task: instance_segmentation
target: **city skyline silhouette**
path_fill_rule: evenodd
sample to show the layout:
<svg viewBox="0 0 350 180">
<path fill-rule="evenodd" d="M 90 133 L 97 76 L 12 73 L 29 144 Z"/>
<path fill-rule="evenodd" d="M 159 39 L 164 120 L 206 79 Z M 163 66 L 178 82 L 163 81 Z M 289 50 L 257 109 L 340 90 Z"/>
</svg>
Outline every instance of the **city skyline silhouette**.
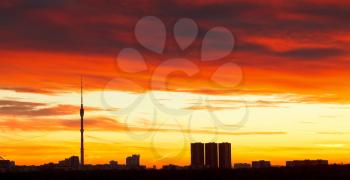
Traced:
<svg viewBox="0 0 350 180">
<path fill-rule="evenodd" d="M 175 164 L 164 165 L 161 169 L 195 169 L 230 169 L 237 168 L 235 169 L 258 168 L 268 168 L 273 167 L 270 161 L 260 160 L 251 162 L 251 164 L 247 163 L 237 162 L 232 165 L 231 152 L 231 143 L 225 142 L 220 143 L 212 142 L 203 143 L 201 142 L 193 142 L 190 147 L 191 151 L 191 155 L 190 164 L 182 167 Z M 74 155 L 70 157 L 60 161 L 56 164 L 51 162 L 35 167 L 31 166 L 20 166 L 16 167 L 21 171 L 35 171 L 47 168 L 73 170 L 77 170 L 120 169 L 144 169 L 147 167 L 140 164 L 140 155 L 132 154 L 134 155 L 126 157 L 125 164 L 118 164 L 118 161 L 110 160 L 108 164 L 102 165 L 94 165 L 90 164 L 86 168 L 84 161 L 84 117 L 85 113 L 83 102 L 83 75 L 80 78 L 80 133 L 80 158 Z M 312 160 L 307 158 L 304 160 L 298 160 L 286 161 L 285 167 L 309 167 L 328 166 L 328 160 L 320 160 L 322 159 Z M 7 160 L 0 156 L 0 168 L 3 170 L 12 169 L 16 169 L 15 161 Z M 152 169 L 157 169 L 154 164 Z M 283 166 L 274 166 L 278 168 Z"/>
<path fill-rule="evenodd" d="M 304 175 L 308 178 L 346 175 L 349 168 L 350 139 L 350 29 L 348 22 L 350 3 L 345 1 L 321 0 L 292 1 L 286 0 L 275 1 L 239 0 L 226 1 L 152 0 L 90 0 L 86 1 L 68 0 L 1 0 L 0 5 L 0 112 L 0 174 L 40 174 L 65 172 L 70 175 L 89 173 L 101 176 L 100 171 L 107 174 L 121 171 L 129 176 L 161 174 L 165 177 L 190 174 L 197 177 L 220 175 L 233 178 L 244 178 L 268 177 L 276 173 L 276 178 L 288 174 L 288 178 Z"/>
</svg>

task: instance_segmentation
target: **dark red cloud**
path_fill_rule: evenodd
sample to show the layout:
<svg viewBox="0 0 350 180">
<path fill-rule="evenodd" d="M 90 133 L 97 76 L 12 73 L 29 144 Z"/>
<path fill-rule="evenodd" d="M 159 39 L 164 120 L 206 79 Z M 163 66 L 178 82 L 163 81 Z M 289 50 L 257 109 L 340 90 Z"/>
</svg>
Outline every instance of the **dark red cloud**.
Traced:
<svg viewBox="0 0 350 180">
<path fill-rule="evenodd" d="M 3 115 L 16 116 L 48 116 L 65 115 L 69 115 L 76 114 L 78 111 L 80 107 L 78 106 L 66 105 L 62 105 L 50 106 L 46 103 L 26 102 L 11 100 L 0 100 L 0 115 L 5 116 Z M 86 107 L 87 112 L 88 111 L 96 111 L 101 109 L 96 108 Z"/>
<path fill-rule="evenodd" d="M 349 4 L 340 2 L 336 3 L 322 3 L 315 1 L 276 3 L 275 1 L 258 2 L 252 1 L 231 1 L 199 3 L 190 3 L 186 1 L 139 1 L 135 2 L 123 1 L 72 1 L 66 0 L 49 2 L 40 0 L 16 1 L 7 0 L 6 3 L 0 4 L 1 14 L 0 26 L 4 35 L 0 44 L 3 48 L 16 49 L 23 49 L 78 53 L 91 54 L 102 54 L 113 55 L 117 49 L 128 46 L 138 46 L 133 36 L 133 28 L 138 19 L 144 16 L 150 15 L 159 16 L 170 28 L 178 18 L 186 17 L 193 18 L 200 26 L 200 34 L 203 35 L 210 28 L 218 25 L 230 28 L 240 40 L 253 35 L 291 38 L 299 39 L 307 38 L 337 31 L 348 30 L 349 26 L 346 18 L 350 15 L 348 11 Z M 173 29 L 168 28 L 169 35 Z M 307 34 L 311 32 L 315 34 Z"/>
<path fill-rule="evenodd" d="M 348 22 L 350 3 L 343 1 L 317 0 L 301 1 L 261 1 L 247 0 L 225 1 L 203 1 L 197 2 L 185 0 L 180 1 L 144 0 L 132 1 L 94 0 L 55 0 L 51 1 L 39 0 L 5 0 L 0 3 L 0 70 L 6 77 L 0 78 L 0 89 L 45 93 L 77 90 L 75 78 L 82 74 L 86 74 L 88 87 L 94 90 L 101 90 L 108 81 L 116 76 L 134 80 L 145 90 L 149 89 L 149 78 L 152 71 L 165 59 L 176 57 L 185 57 L 195 62 L 203 70 L 193 79 L 200 78 L 198 82 L 185 83 L 188 77 L 181 75 L 175 75 L 175 90 L 183 88 L 191 92 L 216 93 L 233 92 L 224 90 L 212 89 L 203 77 L 208 77 L 218 64 L 234 61 L 238 63 L 244 71 L 245 78 L 240 90 L 247 92 L 285 92 L 303 94 L 335 94 L 335 99 L 349 99 L 348 90 L 349 85 L 346 81 L 349 73 L 350 26 Z M 232 31 L 236 40 L 235 50 L 227 58 L 211 63 L 199 62 L 201 39 L 209 29 L 216 26 L 226 27 Z M 137 20 L 148 15 L 159 17 L 167 26 L 167 43 L 163 56 L 148 51 L 137 42 L 133 32 Z M 113 62 L 119 50 L 125 47 L 137 48 L 147 60 L 150 71 L 131 75 L 120 72 Z M 199 25 L 199 35 L 194 44 L 182 52 L 174 41 L 172 28 L 178 18 L 190 17 Z M 118 89 L 136 91 L 122 85 Z"/>
</svg>

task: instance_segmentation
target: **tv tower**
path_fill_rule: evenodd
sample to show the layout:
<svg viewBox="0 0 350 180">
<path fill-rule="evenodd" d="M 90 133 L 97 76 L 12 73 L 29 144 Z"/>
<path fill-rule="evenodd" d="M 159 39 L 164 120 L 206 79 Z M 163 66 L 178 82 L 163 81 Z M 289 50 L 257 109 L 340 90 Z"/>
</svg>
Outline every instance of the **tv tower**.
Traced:
<svg viewBox="0 0 350 180">
<path fill-rule="evenodd" d="M 84 115 L 83 98 L 83 81 L 81 76 L 81 105 L 80 112 L 81 122 L 80 120 L 81 126 L 81 130 L 80 128 L 81 136 L 81 141 L 80 154 L 81 166 L 84 166 Z"/>
</svg>

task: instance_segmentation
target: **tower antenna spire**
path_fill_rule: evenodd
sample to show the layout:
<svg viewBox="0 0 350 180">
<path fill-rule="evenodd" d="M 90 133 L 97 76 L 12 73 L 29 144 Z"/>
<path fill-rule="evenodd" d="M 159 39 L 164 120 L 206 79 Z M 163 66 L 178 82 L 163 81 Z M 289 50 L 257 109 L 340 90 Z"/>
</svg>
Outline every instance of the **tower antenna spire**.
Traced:
<svg viewBox="0 0 350 180">
<path fill-rule="evenodd" d="M 81 163 L 80 161 L 81 166 L 84 166 L 84 114 L 83 97 L 83 78 L 81 75 L 81 103 L 80 114 L 81 122 L 80 120 L 81 125 L 81 129 L 80 130 L 81 134 L 80 153 L 80 157 Z"/>
</svg>

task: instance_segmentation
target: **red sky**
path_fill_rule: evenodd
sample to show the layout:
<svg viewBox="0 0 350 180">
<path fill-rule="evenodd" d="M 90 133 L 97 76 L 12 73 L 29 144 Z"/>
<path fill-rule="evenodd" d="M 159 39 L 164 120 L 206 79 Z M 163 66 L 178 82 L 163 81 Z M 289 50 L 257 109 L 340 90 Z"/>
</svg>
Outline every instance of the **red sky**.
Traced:
<svg viewBox="0 0 350 180">
<path fill-rule="evenodd" d="M 70 0 L 1 0 L 0 5 L 0 90 L 10 90 L 45 95 L 56 95 L 62 93 L 78 92 L 80 75 L 84 75 L 85 90 L 90 92 L 104 90 L 108 82 L 116 78 L 128 79 L 137 84 L 130 85 L 121 80 L 112 89 L 127 92 L 143 92 L 153 90 L 165 90 L 158 87 L 151 87 L 151 78 L 158 66 L 167 59 L 185 57 L 199 67 L 199 72 L 189 77 L 180 72 L 173 73 L 169 78 L 167 92 L 184 91 L 212 95 L 230 95 L 234 94 L 251 95 L 268 95 L 291 94 L 301 97 L 295 103 L 331 103 L 346 104 L 350 102 L 350 53 L 350 2 L 344 1 L 320 0 L 297 1 L 281 0 L 252 1 L 254 0 L 216 1 L 209 0 L 197 2 L 188 0 L 172 1 L 158 0 L 154 1 Z M 49 123 L 53 126 L 49 128 L 45 116 L 52 114 L 57 116 L 74 114 L 74 106 L 64 104 L 53 106 L 40 102 L 22 102 L 20 98 L 12 100 L 3 95 L 0 100 L 0 115 L 5 119 L 12 115 L 17 116 L 10 120 L 0 121 L 0 127 L 25 131 L 44 129 L 48 131 L 76 129 L 77 124 L 55 120 Z M 165 22 L 167 35 L 166 46 L 162 54 L 151 52 L 137 42 L 134 32 L 135 25 L 143 16 L 156 16 Z M 202 39 L 208 30 L 219 25 L 230 30 L 235 38 L 234 51 L 224 58 L 210 62 L 200 61 Z M 242 70 L 243 78 L 235 88 L 223 88 L 207 80 L 220 65 L 229 62 L 235 62 Z M 199 27 L 199 35 L 193 44 L 183 51 L 178 47 L 173 36 L 173 26 L 179 18 L 192 18 Z M 147 70 L 136 73 L 124 73 L 115 61 L 118 53 L 124 48 L 136 48 L 145 59 Z M 96 131 L 118 129 L 123 125 L 113 121 L 108 117 L 103 116 L 89 121 L 88 126 L 94 127 Z M 160 70 L 164 72 L 170 69 L 180 70 L 183 66 L 175 64 Z M 134 60 L 126 61 L 126 66 L 140 66 Z M 90 111 L 99 111 L 100 109 L 91 107 Z M 214 51 L 222 50 L 219 45 Z M 32 127 L 35 121 L 41 122 Z M 161 73 L 157 78 L 163 78 Z M 38 110 L 37 107 L 46 107 Z"/>
<path fill-rule="evenodd" d="M 234 62 L 241 66 L 246 77 L 240 89 L 253 93 L 285 92 L 307 94 L 334 94 L 334 101 L 349 101 L 349 84 L 346 80 L 349 75 L 349 62 L 348 58 L 350 35 L 347 21 L 349 3 L 342 1 L 309 1 L 305 2 L 297 1 L 238 1 L 230 2 L 222 1 L 218 2 L 210 1 L 199 3 L 188 1 L 142 1 L 136 2 L 98 1 L 90 0 L 83 3 L 79 1 L 29 1 L 5 0 L 0 3 L 1 13 L 0 69 L 3 75 L 0 81 L 1 87 L 21 91 L 47 92 L 68 91 L 75 87 L 77 75 L 84 74 L 89 84 L 87 88 L 99 89 L 103 87 L 104 83 L 121 72 L 114 66 L 114 59 L 121 48 L 128 47 L 138 48 L 145 57 L 150 70 L 133 75 L 123 74 L 147 88 L 147 78 L 157 64 L 170 57 L 186 57 L 197 63 L 204 72 L 223 62 Z M 235 51 L 227 57 L 214 63 L 203 63 L 199 62 L 200 43 L 195 43 L 183 54 L 175 44 L 171 33 L 175 20 L 184 17 L 192 18 L 200 27 L 199 37 L 203 37 L 206 29 L 217 26 L 224 26 L 232 31 L 236 39 Z M 163 55 L 153 54 L 138 44 L 134 36 L 133 29 L 138 19 L 147 15 L 153 15 L 158 17 L 168 25 L 168 41 Z M 192 86 L 194 83 L 179 83 L 179 86 Z M 176 80 L 180 81 L 186 77 L 181 76 Z M 195 79 L 204 77 L 198 74 Z M 202 88 L 205 79 L 200 84 Z"/>
</svg>

